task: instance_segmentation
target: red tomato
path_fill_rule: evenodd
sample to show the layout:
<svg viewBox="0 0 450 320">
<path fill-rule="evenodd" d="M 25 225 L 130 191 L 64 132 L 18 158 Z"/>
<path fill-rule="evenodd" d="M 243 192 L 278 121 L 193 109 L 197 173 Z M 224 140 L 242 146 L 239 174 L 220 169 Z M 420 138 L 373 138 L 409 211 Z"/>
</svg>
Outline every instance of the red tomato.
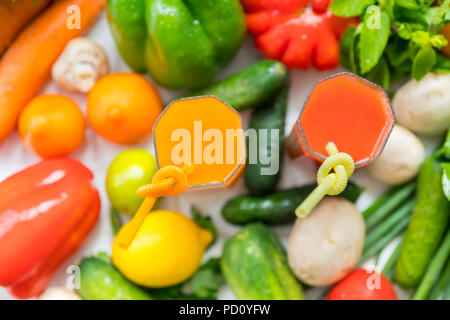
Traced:
<svg viewBox="0 0 450 320">
<path fill-rule="evenodd" d="M 397 300 L 397 295 L 389 279 L 382 274 L 372 271 L 362 269 L 358 269 L 339 282 L 332 288 L 327 297 L 327 300 Z"/>
</svg>

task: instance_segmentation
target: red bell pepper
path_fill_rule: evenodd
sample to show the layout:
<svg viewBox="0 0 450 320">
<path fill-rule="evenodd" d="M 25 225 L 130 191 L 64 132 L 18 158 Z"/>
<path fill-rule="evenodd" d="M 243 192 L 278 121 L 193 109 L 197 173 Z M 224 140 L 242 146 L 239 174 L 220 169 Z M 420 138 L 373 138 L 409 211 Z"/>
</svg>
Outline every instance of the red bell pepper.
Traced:
<svg viewBox="0 0 450 320">
<path fill-rule="evenodd" d="M 358 21 L 355 17 L 348 19 L 334 16 L 328 9 L 330 0 L 312 0 L 312 8 L 306 7 L 310 0 L 242 0 L 246 13 L 246 22 L 249 33 L 256 36 L 255 45 L 267 58 L 280 60 L 289 68 L 298 68 L 306 70 L 313 66 L 319 70 L 331 69 L 339 65 L 339 40 L 349 25 L 357 25 Z"/>
<path fill-rule="evenodd" d="M 26 299 L 36 296 L 43 292 L 51 279 L 53 273 L 63 261 L 75 252 L 92 229 L 98 219 L 100 208 L 100 200 L 97 190 L 92 186 L 91 181 L 94 175 L 85 166 L 78 161 L 66 158 L 61 158 L 42 161 L 15 174 L 0 183 L 0 286 L 9 287 L 9 292 L 17 298 Z"/>
</svg>

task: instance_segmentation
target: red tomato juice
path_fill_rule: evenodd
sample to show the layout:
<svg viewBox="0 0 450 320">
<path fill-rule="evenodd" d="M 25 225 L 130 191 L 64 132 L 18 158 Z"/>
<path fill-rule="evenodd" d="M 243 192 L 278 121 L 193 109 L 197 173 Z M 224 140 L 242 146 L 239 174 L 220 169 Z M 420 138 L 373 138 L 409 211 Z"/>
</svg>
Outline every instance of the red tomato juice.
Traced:
<svg viewBox="0 0 450 320">
<path fill-rule="evenodd" d="M 298 121 L 294 127 L 293 134 L 296 141 L 303 153 L 322 162 L 327 157 L 326 146 L 329 142 L 334 142 L 340 152 L 345 152 L 352 156 L 357 166 L 365 165 L 380 154 L 388 137 L 394 123 L 394 118 L 387 95 L 383 89 L 367 81 L 349 73 L 344 73 L 324 80 L 318 83 L 313 90 L 301 113 Z M 292 143 L 292 136 L 287 143 Z"/>
</svg>

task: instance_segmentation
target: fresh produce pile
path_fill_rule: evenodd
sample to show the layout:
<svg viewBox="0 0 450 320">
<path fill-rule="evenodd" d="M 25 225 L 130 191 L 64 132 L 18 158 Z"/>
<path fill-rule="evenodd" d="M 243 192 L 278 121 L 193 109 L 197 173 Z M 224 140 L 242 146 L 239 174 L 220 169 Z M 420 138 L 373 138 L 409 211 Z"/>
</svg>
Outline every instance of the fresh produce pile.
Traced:
<svg viewBox="0 0 450 320">
<path fill-rule="evenodd" d="M 304 300 L 310 287 L 322 287 L 327 300 L 396 300 L 407 296 L 402 289 L 412 289 L 411 300 L 450 299 L 450 0 L 145 0 L 20 0 L 0 2 L 0 144 L 16 129 L 25 149 L 41 159 L 0 182 L 0 285 L 17 299 L 154 300 L 217 299 L 221 288 L 229 287 L 237 299 Z M 286 130 L 286 118 L 293 74 L 309 69 L 331 70 L 340 65 L 362 78 L 346 75 L 352 85 L 367 87 L 357 94 L 373 102 L 388 101 L 382 107 L 389 109 L 390 122 L 380 129 L 386 141 L 364 169 L 371 179 L 390 188 L 361 213 L 357 202 L 366 191 L 360 184 L 346 180 L 339 195 L 327 196 L 314 207 L 307 217 L 296 217 L 296 209 L 322 186 L 305 181 L 297 181 L 295 186 L 286 190 L 279 186 L 282 176 L 290 174 L 283 161 L 296 137 Z M 208 116 L 224 124 L 240 117 L 241 111 L 252 111 L 247 128 L 264 134 L 245 137 L 246 165 L 234 170 L 234 177 L 219 181 L 219 168 L 210 184 L 233 187 L 234 179 L 241 179 L 246 192 L 223 201 L 220 219 L 240 229 L 226 240 L 221 255 L 206 259 L 221 233 L 211 218 L 192 204 L 191 213 L 166 210 L 165 200 L 184 191 L 197 165 L 161 166 L 164 156 L 158 150 L 154 155 L 142 146 L 163 127 L 161 119 L 177 107 L 180 113 L 171 115 L 174 124 L 182 124 L 190 115 L 179 106 L 201 108 L 206 123 Z M 107 252 L 98 252 L 75 262 L 77 272 L 73 287 L 47 287 L 57 269 L 85 243 L 99 219 L 109 219 L 114 238 Z M 101 143 L 124 146 L 103 172 L 92 171 L 77 159 L 91 135 L 85 133 L 91 129 L 102 138 Z M 84 35 L 104 10 L 119 54 L 134 72 L 115 72 L 102 46 Z M 237 55 L 247 33 L 254 37 L 255 48 L 265 57 L 218 81 L 215 75 Z M 291 229 L 285 246 L 272 227 L 282 225 Z M 349 120 L 369 129 L 376 119 L 362 115 Z M 176 102 L 162 100 L 158 87 L 184 92 L 172 92 Z M 329 173 L 338 185 L 339 172 L 347 170 L 342 164 L 331 165 Z M 49 80 L 64 94 L 40 93 Z M 85 99 L 86 110 L 69 97 L 76 95 Z M 99 185 L 93 177 L 105 174 L 104 183 Z M 219 203 L 221 190 L 217 188 L 211 191 Z M 109 201 L 101 203 L 99 193 L 106 192 Z M 336 101 L 327 108 L 346 107 Z M 318 84 L 308 99 L 316 99 Z M 223 107 L 226 113 L 210 114 Z M 390 94 L 392 113 L 387 96 L 382 87 Z M 369 89 L 383 95 L 370 96 Z M 364 144 L 360 136 L 351 140 Z M 110 215 L 100 217 L 101 208 Z"/>
</svg>

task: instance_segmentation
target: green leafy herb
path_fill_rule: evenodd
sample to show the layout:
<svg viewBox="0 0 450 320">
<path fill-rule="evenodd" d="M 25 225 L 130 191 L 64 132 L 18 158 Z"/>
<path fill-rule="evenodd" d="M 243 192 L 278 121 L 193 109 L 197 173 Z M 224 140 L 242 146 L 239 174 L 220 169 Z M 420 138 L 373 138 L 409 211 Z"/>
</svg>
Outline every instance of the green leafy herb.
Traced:
<svg viewBox="0 0 450 320">
<path fill-rule="evenodd" d="M 358 33 L 356 27 L 350 26 L 346 31 L 343 36 L 340 43 L 340 48 L 341 64 L 348 69 L 350 69 L 354 73 L 358 73 L 358 66 L 356 58 L 356 44 Z"/>
<path fill-rule="evenodd" d="M 216 299 L 218 292 L 220 288 L 225 282 L 221 272 L 220 262 L 220 258 L 212 258 L 199 268 L 192 278 L 186 283 L 191 294 L 200 299 Z"/>
<path fill-rule="evenodd" d="M 153 298 L 156 300 L 181 300 L 186 298 L 186 297 L 183 292 L 183 284 L 173 286 L 164 288 L 149 289 L 145 288 L 145 289 L 151 296 Z"/>
<path fill-rule="evenodd" d="M 379 61 L 377 65 L 365 76 L 366 78 L 367 79 L 382 86 L 385 90 L 389 90 L 390 84 L 390 69 L 386 59 L 383 57 Z"/>
<path fill-rule="evenodd" d="M 450 129 L 449 129 L 445 140 L 441 148 L 437 151 L 436 156 L 443 162 L 450 161 Z"/>
<path fill-rule="evenodd" d="M 211 258 L 197 270 L 197 272 L 187 281 L 181 284 L 165 288 L 155 289 L 146 289 L 152 297 L 158 300 L 213 300 L 217 299 L 217 294 L 221 286 L 225 283 L 220 266 L 220 258 Z"/>
<path fill-rule="evenodd" d="M 353 72 L 370 79 L 387 89 L 394 83 L 405 79 L 411 76 L 418 80 L 422 79 L 429 72 L 450 73 L 450 60 L 437 51 L 447 45 L 449 41 L 439 32 L 450 20 L 450 0 L 442 0 L 435 4 L 433 0 L 375 0 L 371 1 L 333 0 L 330 9 L 335 15 L 343 17 L 359 16 L 361 22 L 358 27 L 350 27 L 342 37 L 340 50 L 342 65 Z"/>
<path fill-rule="evenodd" d="M 352 17 L 361 15 L 366 7 L 375 3 L 375 0 L 334 0 L 331 4 L 330 9 L 337 15 L 343 17 Z"/>
<path fill-rule="evenodd" d="M 193 217 L 194 222 L 202 228 L 207 230 L 211 232 L 213 236 L 213 240 L 210 246 L 214 243 L 215 243 L 217 234 L 217 230 L 214 225 L 211 218 L 203 215 L 195 206 L 192 206 L 191 209 L 192 219 Z"/>
<path fill-rule="evenodd" d="M 412 71 L 412 75 L 415 79 L 419 80 L 423 78 L 427 74 L 432 71 L 434 66 L 436 62 L 436 53 L 434 49 L 429 46 L 425 46 L 419 50 L 413 61 Z"/>
<path fill-rule="evenodd" d="M 420 9 L 420 6 L 418 2 L 414 0 L 396 0 L 396 4 L 401 7 L 409 9 Z"/>
<path fill-rule="evenodd" d="M 443 74 L 450 73 L 450 59 L 448 59 L 444 56 L 441 54 L 437 54 L 436 59 L 435 70 L 433 70 L 437 73 Z"/>
<path fill-rule="evenodd" d="M 377 6 L 373 6 L 368 9 L 368 13 L 364 16 L 364 20 L 361 31 L 360 50 L 360 68 L 362 73 L 365 74 L 374 68 L 378 63 L 384 51 L 387 44 L 390 32 L 390 19 L 387 13 L 383 11 Z"/>
</svg>

